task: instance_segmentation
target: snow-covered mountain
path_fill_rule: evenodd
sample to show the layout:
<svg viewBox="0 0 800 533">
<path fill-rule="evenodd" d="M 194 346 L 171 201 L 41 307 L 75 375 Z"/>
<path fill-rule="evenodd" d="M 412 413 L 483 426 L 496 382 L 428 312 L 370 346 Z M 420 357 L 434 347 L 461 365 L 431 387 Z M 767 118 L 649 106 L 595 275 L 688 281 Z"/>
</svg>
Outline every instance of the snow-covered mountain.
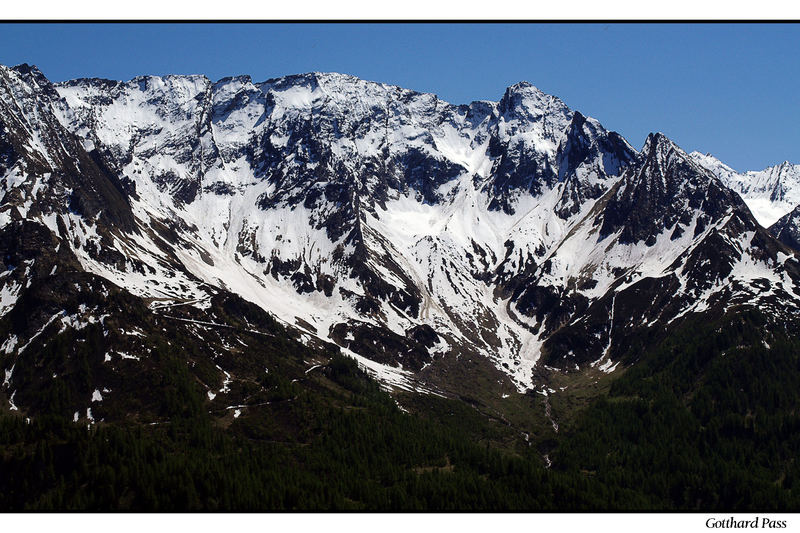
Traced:
<svg viewBox="0 0 800 533">
<path fill-rule="evenodd" d="M 800 165 L 796 165 L 786 162 L 758 171 L 737 172 L 709 154 L 702 154 L 698 152 L 692 152 L 691 156 L 699 163 L 715 173 L 726 185 L 740 194 L 760 224 L 765 227 L 769 227 L 800 204 Z"/>
<path fill-rule="evenodd" d="M 500 102 L 454 106 L 427 95 L 336 74 L 308 74 L 254 84 L 246 78 L 226 79 L 214 84 L 201 77 L 142 78 L 125 84 L 80 79 L 56 87 L 63 100 L 56 105 L 61 122 L 80 134 L 87 149 L 98 147 L 136 192 L 131 206 L 141 224 L 179 224 L 186 243 L 175 251 L 184 270 L 206 283 L 235 291 L 313 335 L 333 340 L 356 354 L 414 372 L 457 347 L 476 351 L 510 367 L 521 385 L 528 382 L 539 351 L 524 348 L 533 340 L 527 324 L 507 318 L 508 303 L 491 277 L 511 278 L 525 271 L 610 185 L 635 152 L 623 139 L 526 83 L 510 87 Z M 94 263 L 91 267 L 146 297 L 198 298 L 199 284 L 177 289 L 158 279 L 134 285 L 125 281 L 127 273 Z M 157 264 L 158 243 L 152 242 L 136 253 L 143 263 Z"/>
<path fill-rule="evenodd" d="M 525 82 L 509 87 L 499 101 L 452 105 L 430 95 L 339 74 L 310 73 L 255 83 L 246 76 L 212 82 L 203 76 L 140 77 L 126 83 L 88 78 L 52 85 L 36 68 L 0 66 L 0 172 L 4 194 L 0 214 L 4 263 L 0 301 L 4 316 L 20 303 L 30 282 L 66 266 L 142 298 L 152 308 L 183 304 L 199 313 L 217 313 L 212 300 L 230 292 L 252 302 L 299 332 L 304 342 L 332 341 L 391 386 L 441 391 L 453 385 L 453 369 L 472 357 L 490 361 L 517 390 L 547 390 L 537 368 L 566 373 L 594 367 L 611 373 L 620 363 L 633 364 L 641 335 L 662 336 L 691 313 L 720 314 L 738 306 L 759 306 L 781 316 L 796 316 L 800 299 L 800 266 L 790 250 L 761 227 L 720 170 L 695 154 L 690 156 L 661 134 L 650 135 L 640 153 L 619 135 Z M 11 333 L 4 345 L 7 363 L 46 321 L 45 312 L 38 326 Z M 35 249 L 23 254 L 30 241 L 22 232 L 36 234 Z M 770 201 L 792 201 L 786 191 Z"/>
</svg>

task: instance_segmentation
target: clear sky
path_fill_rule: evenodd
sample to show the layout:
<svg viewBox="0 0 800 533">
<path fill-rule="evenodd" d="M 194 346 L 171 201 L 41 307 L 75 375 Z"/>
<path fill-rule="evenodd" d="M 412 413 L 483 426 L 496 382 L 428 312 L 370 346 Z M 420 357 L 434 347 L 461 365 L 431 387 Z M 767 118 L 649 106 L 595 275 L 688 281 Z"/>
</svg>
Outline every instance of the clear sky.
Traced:
<svg viewBox="0 0 800 533">
<path fill-rule="evenodd" d="M 230 75 L 249 74 L 256 81 L 306 71 L 336 71 L 438 95 L 452 104 L 481 99 L 498 100 L 506 87 L 523 79 L 564 100 L 569 106 L 599 120 L 606 128 L 618 131 L 639 149 L 649 131 L 662 131 L 688 151 L 710 152 L 737 170 L 759 169 L 787 160 L 800 164 L 800 25 L 793 24 L 363 24 L 0 24 L 0 64 L 12 65 L 24 62 L 37 65 L 53 82 L 84 76 L 127 80 L 141 74 L 204 74 L 214 80 Z"/>
</svg>

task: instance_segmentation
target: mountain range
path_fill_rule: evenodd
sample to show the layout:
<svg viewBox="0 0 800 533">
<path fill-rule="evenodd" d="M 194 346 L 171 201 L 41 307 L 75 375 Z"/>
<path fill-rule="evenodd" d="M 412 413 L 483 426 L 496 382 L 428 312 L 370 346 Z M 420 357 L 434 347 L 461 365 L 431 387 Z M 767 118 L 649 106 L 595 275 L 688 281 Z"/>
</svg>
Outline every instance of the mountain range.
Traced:
<svg viewBox="0 0 800 533">
<path fill-rule="evenodd" d="M 178 365 L 203 392 L 204 408 L 226 421 L 254 416 L 267 386 L 260 382 L 272 372 L 302 382 L 340 353 L 353 359 L 405 409 L 415 413 L 424 397 L 454 399 L 502 421 L 522 434 L 548 437 L 571 420 L 573 406 L 584 405 L 628 370 L 646 368 L 648 355 L 668 344 L 688 323 L 716 323 L 757 310 L 767 316 L 760 341 L 768 349 L 774 338 L 795 331 L 800 307 L 800 165 L 785 164 L 740 174 L 712 156 L 686 152 L 660 132 L 650 134 L 640 148 L 527 82 L 510 86 L 499 100 L 452 105 L 432 95 L 334 73 L 309 73 L 256 82 L 245 75 L 212 82 L 204 76 L 144 76 L 125 82 L 91 78 L 52 83 L 34 66 L 0 67 L 0 258 L 0 362 L 6 407 L 31 420 L 48 413 L 86 424 L 136 420 L 157 425 L 168 420 L 159 388 Z"/>
</svg>

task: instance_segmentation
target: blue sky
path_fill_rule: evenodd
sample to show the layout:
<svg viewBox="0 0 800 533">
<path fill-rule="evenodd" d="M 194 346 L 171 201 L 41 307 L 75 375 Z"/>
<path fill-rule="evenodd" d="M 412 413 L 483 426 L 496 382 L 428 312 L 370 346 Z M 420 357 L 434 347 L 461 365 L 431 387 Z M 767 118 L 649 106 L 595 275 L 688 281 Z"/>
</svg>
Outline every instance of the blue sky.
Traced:
<svg viewBox="0 0 800 533">
<path fill-rule="evenodd" d="M 625 136 L 638 149 L 650 131 L 663 131 L 685 149 L 710 152 L 738 170 L 758 169 L 787 160 L 800 164 L 800 24 L 364 24 L 0 24 L 0 63 L 10 65 L 26 62 L 37 65 L 54 82 L 81 76 L 126 79 L 143 74 L 204 74 L 215 80 L 229 75 L 248 74 L 258 81 L 287 74 L 317 70 L 341 72 L 435 94 L 455 104 L 481 99 L 499 100 L 507 86 L 524 79 Z"/>
</svg>

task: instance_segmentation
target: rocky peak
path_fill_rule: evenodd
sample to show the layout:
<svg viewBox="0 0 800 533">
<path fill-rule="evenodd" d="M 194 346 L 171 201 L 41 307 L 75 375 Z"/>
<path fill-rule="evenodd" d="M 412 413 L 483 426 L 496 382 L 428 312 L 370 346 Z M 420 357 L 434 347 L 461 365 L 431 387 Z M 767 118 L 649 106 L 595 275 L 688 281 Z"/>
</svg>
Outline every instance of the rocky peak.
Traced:
<svg viewBox="0 0 800 533">
<path fill-rule="evenodd" d="M 543 92 L 529 83 L 521 82 L 508 88 L 498 104 L 499 121 L 498 126 L 499 136 L 509 144 L 524 142 L 538 151 L 553 155 L 557 148 L 558 142 L 572 119 L 572 111 L 558 98 Z"/>
<path fill-rule="evenodd" d="M 72 133 L 64 127 L 56 112 L 64 104 L 54 87 L 35 66 L 22 65 L 14 68 L 0 67 L 0 129 L 3 134 L 3 164 L 0 168 L 0 177 L 11 175 L 24 176 L 24 182 L 15 187 L 3 180 L 2 187 L 10 193 L 5 200 L 15 199 L 26 204 L 23 210 L 28 217 L 34 212 L 42 214 L 69 209 L 90 219 L 101 216 L 104 221 L 125 230 L 133 230 L 133 219 L 123 185 L 104 163 L 89 153 Z"/>
<path fill-rule="evenodd" d="M 564 189 L 556 211 L 561 218 L 566 219 L 580 211 L 581 207 L 588 200 L 599 198 L 609 187 L 609 178 L 618 176 L 637 156 L 636 152 L 617 132 L 608 132 L 596 120 L 584 117 L 580 112 L 575 111 L 572 120 L 558 149 L 557 160 L 559 181 L 564 182 Z"/>
<path fill-rule="evenodd" d="M 686 229 L 692 229 L 695 235 L 703 231 L 709 222 L 716 220 L 744 205 L 739 197 L 725 186 L 707 169 L 698 164 L 663 133 L 651 133 L 647 138 L 636 163 L 625 172 L 620 187 L 610 199 L 604 211 L 601 235 L 606 236 L 621 230 L 620 243 L 635 243 L 643 240 L 650 247 L 655 243 L 659 234 L 671 230 L 673 239 L 680 237 Z"/>
<path fill-rule="evenodd" d="M 17 78 L 21 85 L 20 88 L 28 88 L 42 93 L 50 97 L 55 96 L 53 85 L 35 65 L 29 65 L 25 63 L 9 68 L 0 65 L 0 72 L 5 72 L 5 76 L 11 75 Z"/>
<path fill-rule="evenodd" d="M 650 161 L 661 163 L 668 163 L 674 154 L 680 157 L 686 155 L 675 143 L 664 134 L 660 132 L 655 132 L 648 135 L 642 148 L 641 153 Z"/>
<path fill-rule="evenodd" d="M 498 110 L 502 115 L 511 114 L 533 118 L 549 115 L 560 115 L 565 118 L 571 117 L 571 111 L 558 97 L 545 93 L 527 81 L 522 81 L 507 88 L 498 105 Z"/>
<path fill-rule="evenodd" d="M 575 172 L 581 164 L 589 160 L 596 161 L 606 176 L 616 175 L 636 158 L 637 153 L 622 136 L 615 132 L 605 130 L 599 122 L 592 118 L 587 118 L 576 110 L 558 150 L 559 181 L 562 181 Z"/>
<path fill-rule="evenodd" d="M 780 241 L 784 244 L 796 250 L 800 251 L 800 205 L 782 217 L 773 225 L 769 229 L 770 233 L 776 237 Z"/>
</svg>

